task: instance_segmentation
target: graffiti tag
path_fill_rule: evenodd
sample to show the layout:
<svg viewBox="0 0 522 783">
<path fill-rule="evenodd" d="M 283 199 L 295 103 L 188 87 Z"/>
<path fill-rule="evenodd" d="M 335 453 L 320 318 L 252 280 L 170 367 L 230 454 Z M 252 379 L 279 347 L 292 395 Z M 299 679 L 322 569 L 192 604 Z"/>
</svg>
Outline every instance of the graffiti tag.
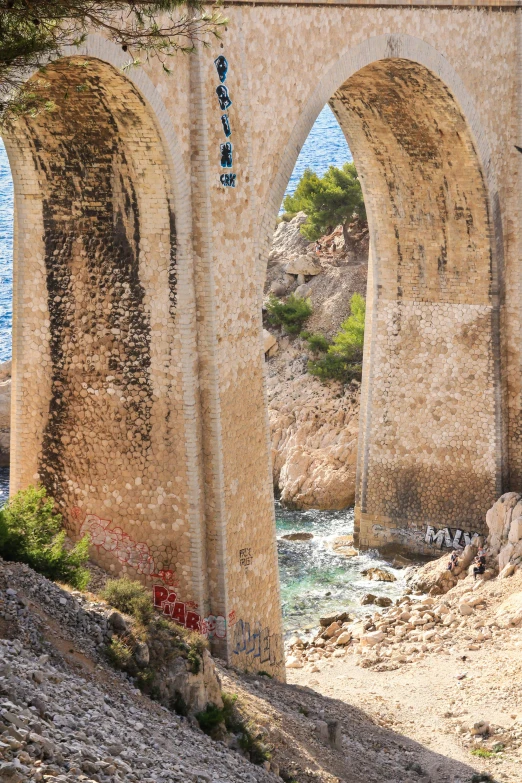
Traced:
<svg viewBox="0 0 522 783">
<path fill-rule="evenodd" d="M 139 574 L 153 578 L 159 578 L 167 584 L 173 586 L 178 582 L 173 571 L 169 569 L 162 569 L 156 572 L 156 565 L 149 547 L 145 542 L 137 542 L 119 527 L 111 527 L 111 520 L 103 519 L 93 514 L 87 514 L 80 527 L 80 535 L 89 534 L 91 545 L 110 553 L 122 564 L 135 569 Z M 73 518 L 80 519 L 82 513 L 80 509 L 74 508 L 71 512 Z"/>
<path fill-rule="evenodd" d="M 240 619 L 234 627 L 233 638 L 233 653 L 237 655 L 243 654 L 248 657 L 251 656 L 255 659 L 259 659 L 259 663 L 269 663 L 273 665 L 279 664 L 281 660 L 281 651 L 282 647 L 280 634 L 271 634 L 269 627 L 263 629 L 260 622 L 255 622 L 252 629 L 249 623 Z"/>
<path fill-rule="evenodd" d="M 232 101 L 227 86 L 223 83 L 226 81 L 229 69 L 228 61 L 224 55 L 219 55 L 214 61 L 215 66 L 220 83 L 215 90 L 218 99 L 220 110 L 226 112 L 232 105 Z M 232 168 L 233 164 L 233 148 L 231 140 L 220 144 L 220 166 L 223 168 Z M 237 177 L 235 173 L 220 174 L 219 181 L 224 188 L 235 188 Z M 229 115 L 225 113 L 221 115 L 221 122 L 224 135 L 228 140 L 231 136 L 232 132 Z"/>
<path fill-rule="evenodd" d="M 244 548 L 239 551 L 240 566 L 246 568 L 252 564 L 253 560 L 252 551 L 251 553 L 251 548 Z"/>
<path fill-rule="evenodd" d="M 199 613 L 195 611 L 197 605 L 192 602 L 184 602 L 178 599 L 177 593 L 162 585 L 155 585 L 153 588 L 153 601 L 154 607 L 160 609 L 164 615 L 168 616 L 178 624 L 191 630 L 201 631 L 201 617 Z"/>
<path fill-rule="evenodd" d="M 474 544 L 479 535 L 478 533 L 471 533 L 457 529 L 453 534 L 450 528 L 436 529 L 432 526 L 428 525 L 426 530 L 425 539 L 426 543 L 440 549 L 444 546 L 448 548 L 461 548 L 470 544 Z"/>
</svg>

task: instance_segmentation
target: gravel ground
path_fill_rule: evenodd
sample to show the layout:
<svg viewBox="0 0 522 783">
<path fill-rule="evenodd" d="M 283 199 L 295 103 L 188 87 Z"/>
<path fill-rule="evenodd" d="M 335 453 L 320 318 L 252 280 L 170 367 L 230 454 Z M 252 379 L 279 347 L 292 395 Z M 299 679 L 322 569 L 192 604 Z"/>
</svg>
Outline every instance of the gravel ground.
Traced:
<svg viewBox="0 0 522 783">
<path fill-rule="evenodd" d="M 125 677 L 115 672 L 105 664 L 98 651 L 104 632 L 101 613 L 92 597 L 69 593 L 23 566 L 0 562 L 0 757 L 0 780 L 10 783 L 29 781 L 117 783 L 124 781 L 135 783 L 163 783 L 193 781 L 197 783 L 268 783 L 279 778 L 203 734 L 194 722 L 181 718 L 142 695 Z"/>
</svg>

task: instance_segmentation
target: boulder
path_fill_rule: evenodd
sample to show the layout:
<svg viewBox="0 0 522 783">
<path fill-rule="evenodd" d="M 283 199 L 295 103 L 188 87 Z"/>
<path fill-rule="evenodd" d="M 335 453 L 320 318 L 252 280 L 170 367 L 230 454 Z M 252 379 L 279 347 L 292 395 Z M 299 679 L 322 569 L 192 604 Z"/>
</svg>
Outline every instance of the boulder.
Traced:
<svg viewBox="0 0 522 783">
<path fill-rule="evenodd" d="M 265 354 L 269 352 L 273 347 L 277 345 L 277 341 L 275 337 L 267 330 L 263 328 L 263 345 Z"/>
<path fill-rule="evenodd" d="M 282 539 L 290 541 L 307 541 L 313 539 L 314 537 L 312 533 L 304 532 L 299 532 L 295 533 L 292 533 L 281 536 Z"/>
<path fill-rule="evenodd" d="M 295 669 L 299 668 L 303 668 L 304 664 L 301 660 L 295 657 L 291 656 L 286 661 L 286 668 Z"/>
<path fill-rule="evenodd" d="M 375 631 L 368 633 L 364 634 L 360 637 L 360 641 L 361 645 L 366 646 L 374 646 L 382 642 L 385 638 L 385 634 L 381 631 Z"/>
<path fill-rule="evenodd" d="M 336 645 L 340 646 L 344 646 L 350 642 L 352 637 L 352 633 L 349 631 L 343 631 L 340 635 L 336 640 Z"/>
<path fill-rule="evenodd" d="M 358 550 L 353 547 L 353 535 L 347 535 L 345 536 L 339 536 L 333 539 L 331 543 L 331 546 L 334 552 L 345 557 L 353 557 L 359 554 Z"/>
<path fill-rule="evenodd" d="M 295 257 L 285 266 L 285 273 L 295 275 L 310 276 L 314 276 L 322 272 L 322 268 L 317 258 L 312 254 L 308 254 Z M 304 284 L 304 279 L 301 283 Z"/>
<path fill-rule="evenodd" d="M 148 646 L 145 642 L 139 642 L 136 646 L 134 653 L 134 657 L 138 666 L 141 668 L 143 668 L 149 664 L 150 660 L 150 654 Z"/>
<path fill-rule="evenodd" d="M 359 422 L 359 406 L 360 388 L 348 385 L 343 387 L 335 383 L 326 385 L 308 373 L 302 374 L 303 359 L 299 357 L 299 368 L 287 367 L 296 377 L 283 383 L 273 377 L 268 380 L 269 413 L 272 444 L 273 482 L 280 491 L 282 504 L 295 508 L 344 509 L 354 504 L 357 449 Z"/>
<path fill-rule="evenodd" d="M 362 572 L 362 575 L 371 580 L 375 581 L 394 582 L 396 581 L 396 577 L 390 572 L 380 568 L 370 568 Z"/>
<path fill-rule="evenodd" d="M 307 219 L 307 215 L 303 212 L 299 212 L 291 221 L 287 222 L 283 221 L 278 225 L 273 237 L 271 250 L 269 258 L 269 265 L 276 263 L 281 258 L 286 258 L 293 254 L 298 254 L 302 255 L 309 247 L 311 243 L 303 235 L 300 230 L 301 226 Z"/>
<path fill-rule="evenodd" d="M 362 605 L 374 605 L 378 597 L 371 593 L 367 593 L 361 598 L 360 603 Z"/>
<path fill-rule="evenodd" d="M 128 630 L 126 621 L 120 613 L 116 610 L 112 610 L 109 615 L 107 619 L 109 626 L 118 632 L 125 632 Z"/>
<path fill-rule="evenodd" d="M 339 631 L 341 627 L 339 623 L 335 621 L 324 631 L 323 637 L 324 636 L 330 638 L 338 631 Z"/>
<path fill-rule="evenodd" d="M 378 596 L 375 601 L 375 605 L 381 607 L 388 607 L 392 605 L 393 601 L 390 597 L 386 596 Z"/>
<path fill-rule="evenodd" d="M 498 558 L 498 567 L 500 571 L 509 563 L 511 559 L 520 556 L 517 546 L 522 535 L 522 496 L 515 492 L 508 492 L 500 497 L 486 514 L 486 523 L 489 531 L 487 543 L 489 555 Z"/>
</svg>

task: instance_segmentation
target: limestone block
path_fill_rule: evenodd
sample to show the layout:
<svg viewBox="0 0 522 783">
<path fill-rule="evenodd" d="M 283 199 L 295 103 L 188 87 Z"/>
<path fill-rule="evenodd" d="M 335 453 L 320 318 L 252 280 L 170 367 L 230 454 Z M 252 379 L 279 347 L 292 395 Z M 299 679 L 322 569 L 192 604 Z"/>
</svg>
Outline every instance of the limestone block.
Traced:
<svg viewBox="0 0 522 783">
<path fill-rule="evenodd" d="M 498 559 L 498 563 L 499 571 L 502 571 L 509 562 L 512 554 L 514 550 L 514 545 L 511 543 L 506 543 L 502 548 L 499 554 Z"/>
<path fill-rule="evenodd" d="M 296 257 L 285 266 L 285 270 L 286 274 L 299 275 L 314 276 L 322 272 L 322 268 L 318 260 L 313 255 L 309 254 Z"/>
<path fill-rule="evenodd" d="M 270 351 L 276 344 L 277 346 L 277 341 L 275 337 L 267 330 L 263 328 L 263 338 L 264 352 L 266 353 Z"/>
<path fill-rule="evenodd" d="M 512 519 L 509 530 L 508 539 L 509 543 L 516 544 L 522 537 L 522 517 L 515 518 L 517 519 Z"/>
</svg>

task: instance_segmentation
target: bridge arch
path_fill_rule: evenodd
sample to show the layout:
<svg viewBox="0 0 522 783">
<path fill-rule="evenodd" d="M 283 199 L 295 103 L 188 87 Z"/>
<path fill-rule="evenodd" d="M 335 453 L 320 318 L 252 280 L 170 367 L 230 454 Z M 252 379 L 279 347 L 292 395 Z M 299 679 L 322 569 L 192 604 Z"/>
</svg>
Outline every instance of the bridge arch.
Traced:
<svg viewBox="0 0 522 783">
<path fill-rule="evenodd" d="M 460 77 L 444 57 L 424 41 L 406 35 L 384 35 L 346 51 L 319 82 L 302 111 L 282 155 L 267 202 L 260 234 L 263 274 L 275 219 L 297 155 L 320 110 L 329 101 L 345 133 L 360 175 L 368 213 L 371 243 L 357 484 L 356 531 L 360 545 L 432 551 L 425 539 L 427 525 L 480 532 L 484 513 L 502 490 L 504 445 L 500 356 L 499 312 L 501 295 L 502 235 L 498 196 L 486 135 Z"/>
<path fill-rule="evenodd" d="M 44 89 L 57 110 L 18 119 L 5 138 L 15 186 L 15 218 L 11 486 L 14 491 L 40 479 L 54 496 L 73 536 L 89 531 L 99 562 L 110 570 L 175 586 L 182 600 L 204 610 L 207 601 L 198 432 L 195 308 L 192 263 L 190 181 L 179 144 L 162 100 L 148 76 L 139 68 L 122 73 L 125 57 L 118 47 L 93 34 L 82 48 L 64 52 L 64 57 L 46 67 Z"/>
</svg>

